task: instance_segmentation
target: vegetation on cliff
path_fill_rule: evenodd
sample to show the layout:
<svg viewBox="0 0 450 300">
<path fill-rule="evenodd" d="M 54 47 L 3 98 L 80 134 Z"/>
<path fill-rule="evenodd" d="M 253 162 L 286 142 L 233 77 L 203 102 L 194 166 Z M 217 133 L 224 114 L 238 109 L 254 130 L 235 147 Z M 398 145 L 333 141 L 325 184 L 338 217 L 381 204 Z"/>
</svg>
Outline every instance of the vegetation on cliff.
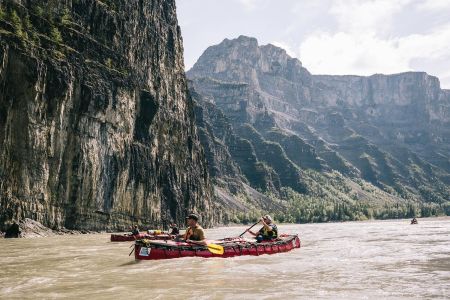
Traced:
<svg viewBox="0 0 450 300">
<path fill-rule="evenodd" d="M 175 1 L 157 0 L 148 1 L 88 0 L 59 1 L 53 0 L 25 1 L 1 1 L 0 7 L 0 230 L 13 220 L 33 219 L 51 228 L 62 228 L 99 230 L 104 229 L 115 230 L 124 229 L 135 223 L 146 226 L 162 226 L 172 221 L 183 223 L 185 215 L 192 211 L 201 213 L 206 227 L 220 220 L 221 209 L 214 206 L 208 172 L 194 122 L 192 101 L 188 96 L 183 64 L 183 49 L 180 30 L 176 16 Z"/>
<path fill-rule="evenodd" d="M 191 81 L 191 91 L 201 106 L 209 106 L 201 114 L 210 116 L 206 124 L 211 124 L 209 138 L 221 140 L 222 150 L 229 153 L 228 163 L 233 162 L 239 167 L 238 178 L 242 178 L 242 189 L 228 189 L 228 197 L 246 204 L 247 210 L 237 212 L 237 219 L 248 221 L 265 209 L 259 209 L 262 203 L 271 203 L 270 211 L 281 221 L 298 222 L 379 219 L 448 214 L 450 205 L 448 139 L 450 120 L 446 111 L 450 103 L 447 92 L 440 89 L 437 79 L 424 73 L 408 73 L 392 75 L 375 75 L 367 78 L 358 76 L 316 76 L 309 73 L 297 59 L 289 57 L 285 51 L 272 45 L 259 46 L 255 38 L 241 36 L 233 40 L 226 39 L 218 45 L 209 47 L 187 74 Z M 213 126 L 216 122 L 224 124 L 231 139 L 221 139 L 221 130 Z M 236 151 L 236 139 L 245 141 L 247 151 Z M 223 181 L 223 174 L 213 174 L 215 185 Z M 220 165 L 220 157 L 212 153 L 207 158 L 215 157 L 215 165 Z M 218 196 L 224 198 L 226 186 L 218 184 L 223 188 Z"/>
</svg>

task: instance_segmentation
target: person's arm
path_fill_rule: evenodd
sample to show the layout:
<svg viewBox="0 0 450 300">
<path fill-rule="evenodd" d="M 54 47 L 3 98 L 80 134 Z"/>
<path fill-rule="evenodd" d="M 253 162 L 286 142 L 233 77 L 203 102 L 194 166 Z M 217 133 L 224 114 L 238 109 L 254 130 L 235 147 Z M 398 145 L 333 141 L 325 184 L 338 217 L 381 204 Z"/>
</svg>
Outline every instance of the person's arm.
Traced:
<svg viewBox="0 0 450 300">
<path fill-rule="evenodd" d="M 206 246 L 208 244 L 206 240 L 204 238 L 203 240 L 197 241 L 190 240 L 186 240 L 186 243 L 198 244 L 199 245 Z"/>
<path fill-rule="evenodd" d="M 191 243 L 195 244 L 202 245 L 206 246 L 208 244 L 206 240 L 207 239 L 202 239 L 204 240 L 196 241 L 190 240 L 186 240 L 187 243 Z"/>
<path fill-rule="evenodd" d="M 180 239 L 185 239 L 186 234 L 187 230 L 186 229 L 185 233 L 180 233 L 179 231 L 179 234 L 175 235 L 175 238 Z"/>
<path fill-rule="evenodd" d="M 199 229 L 201 230 L 198 230 L 199 240 L 197 241 L 190 240 L 186 240 L 186 242 L 191 243 L 202 245 L 207 245 L 207 240 L 206 242 L 205 235 L 203 229 Z"/>
<path fill-rule="evenodd" d="M 265 223 L 263 218 L 261 218 L 261 222 L 266 230 L 270 232 L 271 230 L 272 232 L 272 227 L 266 223 Z"/>
<path fill-rule="evenodd" d="M 256 233 L 250 230 L 250 229 L 246 231 L 248 232 L 254 236 L 256 236 L 263 230 L 261 230 L 262 228 L 257 232 Z M 262 217 L 260 220 L 260 224 L 261 222 L 263 226 L 266 227 L 266 226 L 270 228 L 264 221 Z M 268 230 L 270 231 L 272 229 Z"/>
</svg>

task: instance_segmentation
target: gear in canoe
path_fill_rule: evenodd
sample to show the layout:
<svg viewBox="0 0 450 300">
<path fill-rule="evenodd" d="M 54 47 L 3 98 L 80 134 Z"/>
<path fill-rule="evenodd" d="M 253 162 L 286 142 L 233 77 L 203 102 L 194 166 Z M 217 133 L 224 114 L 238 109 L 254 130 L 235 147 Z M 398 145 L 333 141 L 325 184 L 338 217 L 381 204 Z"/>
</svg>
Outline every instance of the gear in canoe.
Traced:
<svg viewBox="0 0 450 300">
<path fill-rule="evenodd" d="M 129 234 L 111 234 L 111 242 L 118 242 L 133 241 L 141 239 L 158 240 L 166 240 L 174 238 L 174 236 L 167 233 L 163 232 L 160 230 L 148 230 L 147 233 L 141 232 L 143 233 L 137 232 L 136 234 L 136 232 Z"/>
<path fill-rule="evenodd" d="M 296 235 L 287 235 L 285 234 L 278 236 L 278 230 L 271 217 L 267 215 L 263 217 L 240 235 L 239 237 L 234 238 L 230 238 L 214 241 L 206 241 L 203 230 L 197 223 L 198 219 L 197 215 L 191 214 L 186 218 L 189 226 L 184 235 L 181 236 L 185 239 L 183 240 L 178 239 L 174 241 L 154 241 L 146 239 L 136 241 L 135 246 L 135 258 L 141 260 L 150 260 L 165 259 L 196 256 L 208 258 L 211 257 L 231 257 L 245 255 L 253 255 L 272 254 L 289 251 L 295 248 L 300 248 L 300 238 Z M 256 233 L 249 230 L 258 224 L 259 222 L 264 226 Z M 247 239 L 241 237 L 247 232 L 253 234 L 257 239 Z"/>
<path fill-rule="evenodd" d="M 266 254 L 272 254 L 286 252 L 290 251 L 296 248 L 300 248 L 300 238 L 296 235 L 281 235 L 277 238 L 272 240 L 266 240 L 258 243 L 255 239 L 237 238 L 230 238 L 214 241 L 205 245 L 200 245 L 196 243 L 188 242 L 178 242 L 170 240 L 164 241 L 138 240 L 135 244 L 135 259 L 142 260 L 150 260 L 167 259 L 185 257 L 193 257 L 197 256 L 206 258 L 219 257 L 225 258 L 237 256 L 250 255 L 256 256 Z"/>
</svg>

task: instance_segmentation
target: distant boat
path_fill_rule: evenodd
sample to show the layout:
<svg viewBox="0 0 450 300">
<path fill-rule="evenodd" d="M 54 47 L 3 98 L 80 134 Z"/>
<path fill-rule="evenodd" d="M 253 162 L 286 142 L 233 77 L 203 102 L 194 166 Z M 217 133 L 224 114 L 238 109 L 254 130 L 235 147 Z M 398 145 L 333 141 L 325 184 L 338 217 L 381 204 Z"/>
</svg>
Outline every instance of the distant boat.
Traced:
<svg viewBox="0 0 450 300">
<path fill-rule="evenodd" d="M 411 225 L 418 224 L 418 222 L 416 218 L 413 218 L 411 221 L 410 225 L 411 223 Z"/>
</svg>

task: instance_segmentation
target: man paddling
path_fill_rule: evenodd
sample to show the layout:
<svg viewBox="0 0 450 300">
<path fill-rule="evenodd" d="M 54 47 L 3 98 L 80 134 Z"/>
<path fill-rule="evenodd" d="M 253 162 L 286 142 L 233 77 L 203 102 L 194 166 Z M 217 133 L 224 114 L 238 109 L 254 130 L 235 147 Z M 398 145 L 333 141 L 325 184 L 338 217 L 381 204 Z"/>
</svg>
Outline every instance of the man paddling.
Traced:
<svg viewBox="0 0 450 300">
<path fill-rule="evenodd" d="M 203 228 L 198 224 L 198 219 L 199 219 L 198 215 L 194 214 L 190 214 L 186 217 L 186 221 L 188 226 L 185 233 L 182 238 L 187 242 L 191 242 L 196 244 L 207 245 Z"/>
<path fill-rule="evenodd" d="M 256 233 L 252 231 L 249 228 L 248 232 L 253 235 L 256 236 L 257 242 L 260 242 L 264 240 L 270 240 L 274 239 L 278 237 L 278 232 L 276 224 L 274 224 L 272 218 L 268 215 L 266 215 L 260 219 L 260 223 L 262 223 L 263 227 Z"/>
</svg>

